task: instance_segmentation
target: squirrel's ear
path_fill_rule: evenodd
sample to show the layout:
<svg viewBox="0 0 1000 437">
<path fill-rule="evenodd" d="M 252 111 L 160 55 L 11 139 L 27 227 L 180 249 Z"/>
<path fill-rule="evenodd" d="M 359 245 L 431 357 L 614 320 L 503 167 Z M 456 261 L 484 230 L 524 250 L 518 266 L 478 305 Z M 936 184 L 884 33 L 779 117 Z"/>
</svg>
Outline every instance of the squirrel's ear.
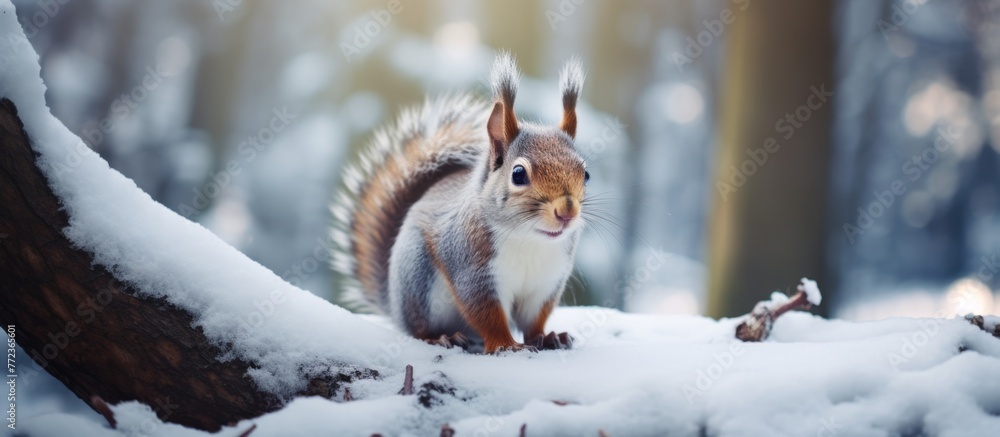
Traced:
<svg viewBox="0 0 1000 437">
<path fill-rule="evenodd" d="M 560 86 L 562 93 L 562 97 L 564 114 L 559 128 L 574 139 L 577 126 L 576 105 L 585 77 L 579 57 L 574 57 L 565 64 L 560 74 Z"/>
<path fill-rule="evenodd" d="M 489 169 L 491 172 L 497 170 L 503 164 L 509 145 L 506 135 L 505 124 L 505 111 L 503 102 L 496 102 L 487 123 L 487 129 L 490 143 L 489 162 Z"/>
<path fill-rule="evenodd" d="M 509 52 L 501 52 L 495 59 L 491 72 L 491 79 L 495 101 L 502 103 L 502 111 L 504 122 L 505 139 L 508 144 L 513 141 L 519 132 L 517 120 L 514 110 L 514 102 L 516 95 L 520 73 L 518 72 L 516 64 Z"/>
</svg>

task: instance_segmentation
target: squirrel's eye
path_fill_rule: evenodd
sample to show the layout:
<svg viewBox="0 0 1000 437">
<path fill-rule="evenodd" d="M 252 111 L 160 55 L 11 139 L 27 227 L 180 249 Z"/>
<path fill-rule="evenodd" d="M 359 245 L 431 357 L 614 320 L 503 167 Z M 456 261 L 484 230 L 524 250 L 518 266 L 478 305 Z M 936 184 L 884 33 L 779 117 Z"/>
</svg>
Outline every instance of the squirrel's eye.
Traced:
<svg viewBox="0 0 1000 437">
<path fill-rule="evenodd" d="M 528 185 L 528 177 L 526 169 L 521 165 L 516 165 L 513 169 L 511 180 L 514 185 L 519 186 Z"/>
<path fill-rule="evenodd" d="M 588 183 L 589 183 L 590 177 L 589 171 L 585 171 L 584 180 L 585 187 Z"/>
</svg>

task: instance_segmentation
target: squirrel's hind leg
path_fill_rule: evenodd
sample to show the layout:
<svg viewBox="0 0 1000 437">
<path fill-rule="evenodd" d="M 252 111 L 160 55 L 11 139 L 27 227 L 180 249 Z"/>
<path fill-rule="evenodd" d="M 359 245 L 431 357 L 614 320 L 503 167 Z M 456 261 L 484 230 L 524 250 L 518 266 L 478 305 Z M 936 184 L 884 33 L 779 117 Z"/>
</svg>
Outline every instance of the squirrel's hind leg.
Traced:
<svg viewBox="0 0 1000 437">
<path fill-rule="evenodd" d="M 424 249 L 419 229 L 411 223 L 404 222 L 390 255 L 388 289 L 390 312 L 396 324 L 418 339 L 436 338 L 442 333 L 435 325 L 432 310 L 435 279 L 437 274 L 429 255 Z"/>
</svg>

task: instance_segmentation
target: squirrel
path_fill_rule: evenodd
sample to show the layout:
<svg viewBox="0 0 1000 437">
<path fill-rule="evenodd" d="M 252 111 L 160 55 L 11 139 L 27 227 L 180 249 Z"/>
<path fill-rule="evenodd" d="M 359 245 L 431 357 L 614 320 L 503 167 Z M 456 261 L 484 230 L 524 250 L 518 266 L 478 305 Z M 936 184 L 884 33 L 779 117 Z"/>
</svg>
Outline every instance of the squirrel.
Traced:
<svg viewBox="0 0 1000 437">
<path fill-rule="evenodd" d="M 568 348 L 569 335 L 545 334 L 545 323 L 560 299 L 573 268 L 575 252 L 583 226 L 581 208 L 590 174 L 574 143 L 577 126 L 576 105 L 585 77 L 578 57 L 568 61 L 560 73 L 563 113 L 559 127 L 524 122 L 515 116 L 514 105 L 520 74 L 510 53 L 497 55 L 491 73 L 494 101 L 490 103 L 466 95 L 427 100 L 421 108 L 404 109 L 395 124 L 376 132 L 373 141 L 363 152 L 358 163 L 345 170 L 344 186 L 332 206 L 335 224 L 332 236 L 337 247 L 332 266 L 349 281 L 344 299 L 387 314 L 411 336 L 430 342 L 452 338 L 457 342 L 482 341 L 485 353 L 538 347 Z M 511 333 L 511 324 L 523 333 L 523 342 L 516 341 Z"/>
</svg>

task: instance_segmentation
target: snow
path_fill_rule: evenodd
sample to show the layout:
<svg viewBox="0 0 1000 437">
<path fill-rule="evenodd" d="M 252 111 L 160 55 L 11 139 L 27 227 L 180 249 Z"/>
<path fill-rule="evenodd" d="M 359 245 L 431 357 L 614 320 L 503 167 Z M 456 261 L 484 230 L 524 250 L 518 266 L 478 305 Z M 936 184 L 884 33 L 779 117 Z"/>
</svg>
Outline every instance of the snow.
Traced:
<svg viewBox="0 0 1000 437">
<path fill-rule="evenodd" d="M 800 283 L 801 285 L 801 289 L 806 293 L 807 299 L 809 303 L 815 306 L 819 306 L 822 300 L 822 296 L 817 284 L 816 281 L 806 278 L 802 278 Z"/>
<path fill-rule="evenodd" d="M 336 402 L 320 398 L 294 399 L 278 411 L 225 427 L 219 435 L 237 435 L 255 425 L 254 437 L 337 433 L 341 435 L 433 435 L 447 422 L 461 435 L 515 435 L 523 424 L 529 435 L 595 435 L 600 428 L 612 435 L 750 436 L 769 435 L 996 435 L 1000 428 L 1000 342 L 962 319 L 893 319 L 861 323 L 825 319 L 801 312 L 791 312 L 775 321 L 769 341 L 744 344 L 733 339 L 738 319 L 626 314 L 598 307 L 559 308 L 547 326 L 575 337 L 574 350 L 483 356 L 431 346 L 402 334 L 378 316 L 356 316 L 286 282 L 207 231 L 158 204 L 89 149 L 50 114 L 45 102 L 37 56 L 25 40 L 8 0 L 0 4 L 0 66 L 0 95 L 13 100 L 39 155 L 38 163 L 71 218 L 64 234 L 100 264 L 150 297 L 164 299 L 193 315 L 195 325 L 226 352 L 219 359 L 239 357 L 254 365 L 248 374 L 263 391 L 287 398 L 304 387 L 309 374 L 330 367 L 376 369 L 381 378 L 357 380 L 350 387 L 354 402 Z M 111 407 L 120 425 L 117 430 L 79 415 L 55 414 L 20 419 L 18 432 L 33 436 L 201 436 L 209 434 L 160 421 L 150 406 L 128 401 Z M 405 365 L 414 365 L 416 396 L 399 396 Z M 821 295 L 814 281 L 802 280 L 811 303 L 819 305 Z"/>
<path fill-rule="evenodd" d="M 738 319 L 713 320 L 694 316 L 631 315 L 597 307 L 559 308 L 552 320 L 552 329 L 569 331 L 577 340 L 574 350 L 511 354 L 498 357 L 466 354 L 426 347 L 443 355 L 440 361 L 416 353 L 425 346 L 397 349 L 399 358 L 390 361 L 401 368 L 379 380 L 363 380 L 352 385 L 353 402 L 339 403 L 319 398 L 297 399 L 279 411 L 225 428 L 219 435 L 234 435 L 256 424 L 253 436 L 312 435 L 335 429 L 338 435 L 432 435 L 446 422 L 461 435 L 516 435 L 523 423 L 532 435 L 595 435 L 598 428 L 612 435 L 719 435 L 726 436 L 801 435 L 875 436 L 923 432 L 927 435 L 994 435 L 1000 427 L 1000 342 L 960 319 L 898 319 L 861 323 L 829 320 L 796 311 L 777 319 L 769 342 L 741 343 L 732 338 Z M 131 402 L 114 407 L 116 415 L 125 414 L 132 428 L 143 426 L 155 436 L 208 435 L 192 431 L 183 435 L 177 425 L 163 424 Z M 420 404 L 420 386 L 430 381 L 446 382 L 456 393 L 437 395 L 429 409 Z M 58 435 L 40 430 L 75 416 L 52 415 L 23 423 L 30 435 Z M 399 396 L 404 364 L 414 364 L 416 396 Z M 130 435 L 105 428 L 93 436 Z"/>
</svg>

